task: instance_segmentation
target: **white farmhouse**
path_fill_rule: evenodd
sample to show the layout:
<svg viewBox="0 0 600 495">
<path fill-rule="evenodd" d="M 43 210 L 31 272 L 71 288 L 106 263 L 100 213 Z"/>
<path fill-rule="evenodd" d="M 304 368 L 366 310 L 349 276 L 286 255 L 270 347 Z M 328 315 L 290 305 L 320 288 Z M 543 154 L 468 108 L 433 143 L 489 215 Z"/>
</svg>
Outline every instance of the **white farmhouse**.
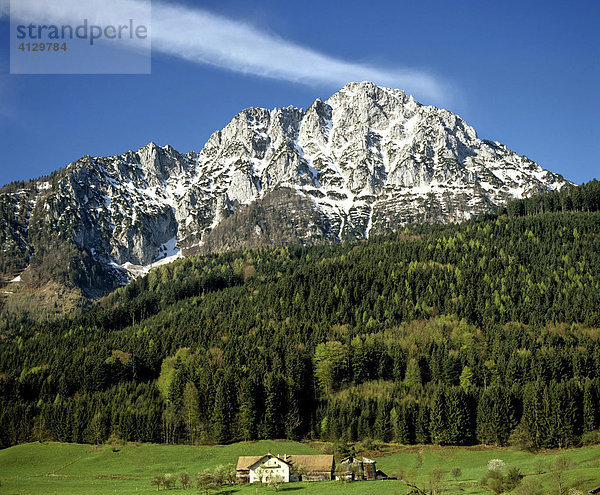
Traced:
<svg viewBox="0 0 600 495">
<path fill-rule="evenodd" d="M 250 483 L 257 482 L 268 483 L 270 480 L 278 478 L 282 482 L 290 482 L 290 464 L 283 459 L 271 454 L 266 454 L 249 466 L 249 479 Z"/>
<path fill-rule="evenodd" d="M 276 456 L 269 453 L 262 456 L 242 456 L 238 458 L 236 469 L 236 478 L 238 483 L 247 483 L 260 482 L 267 483 L 276 476 L 282 482 L 299 481 L 298 477 L 299 473 L 294 473 L 302 466 L 302 481 L 325 481 L 332 480 L 332 474 L 334 470 L 334 460 L 333 455 L 290 455 Z"/>
</svg>

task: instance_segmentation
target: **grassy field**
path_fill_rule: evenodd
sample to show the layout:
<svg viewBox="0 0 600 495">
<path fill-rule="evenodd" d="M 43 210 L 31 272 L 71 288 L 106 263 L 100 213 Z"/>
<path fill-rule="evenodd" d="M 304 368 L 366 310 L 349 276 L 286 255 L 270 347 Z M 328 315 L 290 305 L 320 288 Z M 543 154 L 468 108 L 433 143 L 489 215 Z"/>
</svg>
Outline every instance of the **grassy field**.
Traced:
<svg viewBox="0 0 600 495">
<path fill-rule="evenodd" d="M 222 464 L 235 463 L 239 455 L 258 455 L 266 452 L 306 454 L 320 452 L 307 444 L 283 441 L 260 441 L 221 446 L 175 446 L 144 444 L 139 445 L 131 444 L 117 447 L 51 443 L 31 443 L 0 451 L 0 494 L 137 494 L 154 493 L 157 489 L 151 485 L 152 478 L 157 474 L 189 472 L 192 476 L 199 471 Z M 423 487 L 427 486 L 430 472 L 435 468 L 447 470 L 444 479 L 447 494 L 477 494 L 492 493 L 479 485 L 479 481 L 485 473 L 488 460 L 496 458 L 502 459 L 508 466 L 517 466 L 526 476 L 523 482 L 543 487 L 544 493 L 557 494 L 558 490 L 554 473 L 536 474 L 541 463 L 548 471 L 557 456 L 565 456 L 573 460 L 573 468 L 566 472 L 566 489 L 577 488 L 585 493 L 593 487 L 600 485 L 600 446 L 562 451 L 552 451 L 535 454 L 500 448 L 404 447 L 387 445 L 380 453 L 368 452 L 369 456 L 376 456 L 377 466 L 389 475 L 397 475 L 400 471 Z M 400 481 L 374 481 L 343 484 L 339 482 L 315 483 L 295 483 L 280 487 L 279 492 L 298 492 L 304 495 L 319 494 L 408 494 L 408 488 Z M 243 495 L 275 493 L 274 487 L 245 485 L 225 489 L 220 492 Z M 459 467 L 463 473 L 455 480 L 450 473 L 454 467 Z M 177 493 L 197 493 L 196 489 L 177 489 Z"/>
</svg>

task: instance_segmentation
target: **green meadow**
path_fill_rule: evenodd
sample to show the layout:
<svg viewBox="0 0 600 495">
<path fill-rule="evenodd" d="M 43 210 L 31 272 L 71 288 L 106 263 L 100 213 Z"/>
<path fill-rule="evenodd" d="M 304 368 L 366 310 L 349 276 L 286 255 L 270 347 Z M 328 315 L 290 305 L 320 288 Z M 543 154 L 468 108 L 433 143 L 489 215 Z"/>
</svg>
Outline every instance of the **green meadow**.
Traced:
<svg viewBox="0 0 600 495">
<path fill-rule="evenodd" d="M 150 483 L 158 474 L 187 472 L 193 477 L 197 472 L 223 464 L 235 463 L 239 455 L 258 455 L 266 452 L 306 454 L 319 453 L 319 445 L 284 441 L 256 441 L 228 445 L 200 446 L 133 444 L 117 446 L 99 446 L 57 443 L 28 443 L 0 451 L 0 494 L 140 494 L 157 492 L 157 488 Z M 593 487 L 600 485 L 600 446 L 532 454 L 506 448 L 410 446 L 385 445 L 381 451 L 366 453 L 377 460 L 377 467 L 391 476 L 401 475 L 427 490 L 433 469 L 442 470 L 442 483 L 447 494 L 477 494 L 492 493 L 479 483 L 490 459 L 502 459 L 507 467 L 517 466 L 525 476 L 523 482 L 525 487 L 535 487 L 543 493 L 558 494 L 558 486 L 552 466 L 558 456 L 568 457 L 572 462 L 571 466 L 564 474 L 563 494 L 573 487 L 585 493 Z M 302 494 L 405 494 L 410 491 L 402 481 L 386 481 L 293 483 L 279 487 L 279 492 L 290 492 Z M 222 489 L 220 493 L 240 494 L 275 493 L 275 488 L 266 486 L 243 485 Z M 171 491 L 181 493 L 198 493 L 194 487 L 184 490 L 179 485 Z M 459 467 L 462 473 L 454 479 L 451 471 Z"/>
</svg>

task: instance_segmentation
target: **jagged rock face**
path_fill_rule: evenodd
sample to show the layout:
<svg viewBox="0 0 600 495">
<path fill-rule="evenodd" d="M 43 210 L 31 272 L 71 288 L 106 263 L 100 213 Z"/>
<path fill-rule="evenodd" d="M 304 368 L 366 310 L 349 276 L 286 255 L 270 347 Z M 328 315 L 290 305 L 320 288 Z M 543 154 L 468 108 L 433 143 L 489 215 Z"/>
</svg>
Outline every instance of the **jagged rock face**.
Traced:
<svg viewBox="0 0 600 495">
<path fill-rule="evenodd" d="M 77 246 L 86 249 L 103 262 L 120 264 L 148 265 L 165 254 L 167 243 L 177 236 L 178 225 L 175 216 L 176 192 L 185 186 L 185 179 L 192 173 L 194 165 L 193 156 L 183 156 L 171 148 L 161 148 L 151 143 L 137 152 L 129 152 L 125 155 L 107 158 L 95 158 L 85 157 L 68 166 L 62 175 L 38 201 L 43 205 L 35 219 L 41 231 L 50 226 L 58 232 L 68 232 Z"/>
<path fill-rule="evenodd" d="M 223 129 L 214 133 L 199 153 L 181 154 L 169 146 L 161 147 L 151 143 L 138 151 L 105 158 L 84 157 L 53 175 L 48 183 L 40 181 L 29 183 L 25 192 L 0 193 L 0 202 L 15 209 L 21 195 L 29 199 L 18 208 L 30 211 L 3 227 L 5 242 L 27 245 L 26 251 L 36 248 L 31 241 L 53 235 L 68 239 L 104 266 L 124 267 L 133 273 L 132 265 L 148 266 L 163 258 L 184 253 L 282 242 L 327 242 L 366 237 L 396 228 L 408 222 L 456 222 L 493 209 L 507 200 L 561 187 L 568 183 L 562 176 L 546 171 L 533 161 L 514 153 L 499 143 L 479 139 L 475 131 L 452 112 L 420 104 L 400 90 L 377 87 L 371 83 L 350 83 L 326 101 L 318 99 L 305 111 L 292 107 L 270 110 L 255 108 L 243 110 Z M 281 208 L 274 222 L 256 219 L 257 212 L 273 212 L 273 204 Z M 231 243 L 224 240 L 227 225 L 242 229 Z M 292 234 L 281 226 L 284 218 L 299 232 Z M 257 200 L 264 202 L 252 210 L 244 209 Z M 274 232 L 285 232 L 279 240 Z"/>
<path fill-rule="evenodd" d="M 478 139 L 475 130 L 451 112 L 420 104 L 400 90 L 381 88 L 369 83 L 350 83 L 325 102 L 318 100 L 304 112 L 291 108 L 273 110 L 249 109 L 240 113 L 221 131 L 212 136 L 198 157 L 198 167 L 205 172 L 204 182 L 191 188 L 188 193 L 193 198 L 207 196 L 215 203 L 212 227 L 242 204 L 247 204 L 280 187 L 290 187 L 307 197 L 327 216 L 337 239 L 354 239 L 385 231 L 413 221 L 438 222 L 461 221 L 481 212 L 490 210 L 512 198 L 522 197 L 540 191 L 559 188 L 567 182 L 559 175 L 548 172 L 527 158 L 519 156 L 498 143 Z M 204 226 L 194 222 L 192 214 L 187 221 L 187 230 L 180 230 L 180 245 L 189 246 L 201 241 Z"/>
</svg>

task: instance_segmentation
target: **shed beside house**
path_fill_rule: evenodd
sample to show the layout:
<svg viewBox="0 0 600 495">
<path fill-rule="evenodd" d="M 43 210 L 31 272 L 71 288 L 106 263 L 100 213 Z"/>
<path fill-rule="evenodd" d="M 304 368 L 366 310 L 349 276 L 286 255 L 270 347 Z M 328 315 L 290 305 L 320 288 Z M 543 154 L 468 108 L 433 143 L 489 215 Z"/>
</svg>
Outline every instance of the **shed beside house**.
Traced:
<svg viewBox="0 0 600 495">
<path fill-rule="evenodd" d="M 378 480 L 386 480 L 390 478 L 382 471 L 383 470 L 378 469 L 376 471 L 375 479 Z"/>
<path fill-rule="evenodd" d="M 365 457 L 357 457 L 349 456 L 340 461 L 340 465 L 337 474 L 336 479 L 343 480 L 375 480 L 377 475 L 376 462 Z"/>
<path fill-rule="evenodd" d="M 375 480 L 376 478 L 376 465 L 375 461 L 364 457 L 362 458 L 363 462 L 365 476 L 364 479 L 369 480 Z"/>
</svg>

